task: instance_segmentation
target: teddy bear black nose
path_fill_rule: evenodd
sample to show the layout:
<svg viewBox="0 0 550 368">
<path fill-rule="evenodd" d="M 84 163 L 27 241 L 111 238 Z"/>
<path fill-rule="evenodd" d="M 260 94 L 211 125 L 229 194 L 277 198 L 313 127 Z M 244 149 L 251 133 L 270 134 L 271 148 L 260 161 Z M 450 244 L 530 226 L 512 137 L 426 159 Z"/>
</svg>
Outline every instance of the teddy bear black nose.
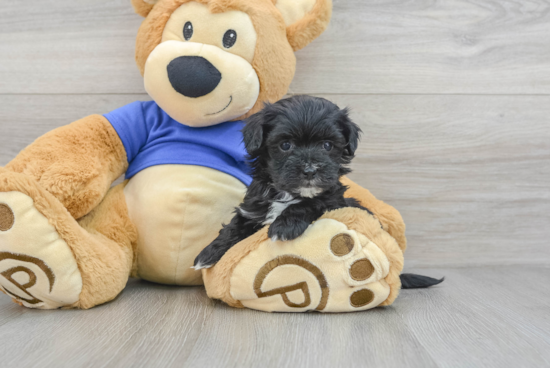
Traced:
<svg viewBox="0 0 550 368">
<path fill-rule="evenodd" d="M 206 95 L 211 92 L 217 87 L 221 80 L 222 76 L 218 69 L 205 58 L 198 56 L 181 56 L 171 61 L 167 68 L 169 80 L 174 89 L 179 93 L 187 97 L 196 98 Z"/>
</svg>

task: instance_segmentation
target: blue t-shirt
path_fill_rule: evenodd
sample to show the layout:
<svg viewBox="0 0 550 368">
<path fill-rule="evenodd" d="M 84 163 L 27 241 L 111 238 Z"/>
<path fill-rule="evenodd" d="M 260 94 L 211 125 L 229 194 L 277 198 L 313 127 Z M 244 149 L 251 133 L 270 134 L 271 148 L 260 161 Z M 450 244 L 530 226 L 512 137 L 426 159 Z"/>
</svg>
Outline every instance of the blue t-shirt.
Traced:
<svg viewBox="0 0 550 368">
<path fill-rule="evenodd" d="M 215 169 L 233 176 L 248 186 L 251 182 L 250 171 L 245 159 L 246 151 L 242 141 L 243 137 L 241 131 L 244 126 L 243 121 L 235 121 L 202 128 L 193 128 L 179 123 L 170 117 L 153 101 L 147 102 L 135 102 L 104 115 L 112 125 L 118 134 L 126 150 L 129 166 L 126 175 L 127 180 L 150 166 L 169 164 L 196 165 Z"/>
</svg>

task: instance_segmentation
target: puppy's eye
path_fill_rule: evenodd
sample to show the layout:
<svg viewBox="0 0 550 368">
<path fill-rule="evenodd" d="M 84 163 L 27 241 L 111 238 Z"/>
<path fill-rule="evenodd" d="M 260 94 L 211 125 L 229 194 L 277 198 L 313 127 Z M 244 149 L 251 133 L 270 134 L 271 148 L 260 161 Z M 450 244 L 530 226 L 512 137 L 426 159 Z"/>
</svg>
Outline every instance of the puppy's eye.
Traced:
<svg viewBox="0 0 550 368">
<path fill-rule="evenodd" d="M 194 32 L 192 23 L 188 21 L 188 22 L 185 23 L 183 32 L 184 38 L 187 41 L 189 41 L 193 35 Z"/>
<path fill-rule="evenodd" d="M 284 142 L 280 144 L 280 147 L 282 151 L 288 151 L 290 150 L 292 146 L 290 142 Z"/>
<path fill-rule="evenodd" d="M 236 31 L 232 30 L 228 30 L 224 35 L 223 40 L 223 46 L 228 49 L 234 46 L 237 40 L 237 35 Z"/>
<path fill-rule="evenodd" d="M 333 144 L 330 142 L 326 142 L 323 144 L 323 148 L 327 151 L 331 151 L 333 148 Z"/>
</svg>

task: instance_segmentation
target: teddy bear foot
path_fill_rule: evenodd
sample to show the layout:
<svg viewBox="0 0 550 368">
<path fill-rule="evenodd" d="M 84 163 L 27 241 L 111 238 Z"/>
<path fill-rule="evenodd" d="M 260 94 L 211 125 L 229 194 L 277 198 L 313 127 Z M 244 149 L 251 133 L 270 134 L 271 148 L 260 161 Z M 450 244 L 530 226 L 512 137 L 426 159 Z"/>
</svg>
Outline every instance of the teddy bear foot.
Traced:
<svg viewBox="0 0 550 368">
<path fill-rule="evenodd" d="M 44 201 L 41 192 L 29 187 L 29 192 L 35 193 L 37 198 L 33 199 L 28 195 L 18 191 L 0 192 L 0 290 L 11 297 L 17 303 L 25 307 L 43 309 L 55 309 L 73 304 L 78 301 L 82 286 L 82 278 L 72 251 L 49 220 L 35 207 L 35 201 Z"/>
<path fill-rule="evenodd" d="M 256 242 L 257 246 L 243 258 L 238 260 L 231 272 L 229 286 L 229 295 L 220 293 L 221 299 L 232 305 L 272 312 L 303 312 L 308 311 L 331 312 L 350 312 L 371 309 L 378 306 L 391 304 L 397 295 L 400 286 L 398 277 L 402 264 L 402 254 L 393 238 L 381 229 L 377 220 L 366 212 L 354 209 L 347 209 L 333 213 L 334 218 L 322 218 L 309 227 L 302 236 L 293 241 L 280 241 L 274 242 L 267 238 L 267 234 L 258 234 L 249 244 Z M 225 264 L 231 257 L 230 250 L 229 257 L 211 270 L 203 271 L 208 293 L 215 297 L 216 290 L 208 289 L 213 280 L 220 281 L 215 274 L 229 268 Z M 361 231 L 349 228 L 345 223 L 337 220 L 338 214 L 343 214 L 340 220 L 352 219 L 355 215 L 363 223 Z"/>
<path fill-rule="evenodd" d="M 342 223 L 332 220 L 320 220 L 307 230 L 303 236 L 292 242 L 273 242 L 266 244 L 241 262 L 234 270 L 233 278 L 254 279 L 250 289 L 237 284 L 233 285 L 232 294 L 235 299 L 240 300 L 245 307 L 270 311 L 286 311 L 293 312 L 310 310 L 324 312 L 346 312 L 370 309 L 379 305 L 386 300 L 391 289 L 384 279 L 389 271 L 389 263 L 383 252 L 372 242 L 361 234 L 347 229 Z M 322 228 L 322 237 L 316 236 Z M 262 262 L 257 258 L 265 258 Z"/>
</svg>

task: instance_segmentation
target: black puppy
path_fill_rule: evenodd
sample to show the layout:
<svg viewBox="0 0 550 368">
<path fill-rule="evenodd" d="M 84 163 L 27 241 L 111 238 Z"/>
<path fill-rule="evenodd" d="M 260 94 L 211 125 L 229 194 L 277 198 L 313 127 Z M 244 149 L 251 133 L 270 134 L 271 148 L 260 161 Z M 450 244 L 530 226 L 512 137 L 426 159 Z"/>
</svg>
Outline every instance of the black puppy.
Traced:
<svg viewBox="0 0 550 368">
<path fill-rule="evenodd" d="M 348 167 L 358 146 L 360 128 L 349 119 L 347 109 L 342 110 L 328 100 L 309 96 L 295 96 L 266 106 L 263 110 L 249 118 L 243 132 L 245 146 L 251 163 L 253 180 L 242 203 L 236 210 L 236 214 L 228 225 L 224 226 L 215 240 L 199 254 L 194 263 L 194 269 L 209 268 L 219 261 L 232 246 L 252 235 L 266 225 L 270 225 L 268 235 L 274 240 L 292 240 L 303 234 L 309 225 L 327 211 L 345 207 L 361 207 L 355 199 L 347 199 L 343 197 L 347 188 L 340 183 L 340 177 L 351 171 Z"/>
<path fill-rule="evenodd" d="M 274 240 L 292 240 L 303 234 L 309 225 L 327 211 L 345 207 L 357 207 L 366 210 L 355 199 L 343 198 L 347 188 L 340 183 L 340 177 L 351 171 L 348 167 L 358 146 L 360 128 L 349 119 L 347 109 L 342 110 L 328 100 L 307 96 L 295 96 L 266 106 L 263 110 L 249 118 L 243 131 L 244 143 L 249 155 L 253 179 L 242 204 L 235 210 L 236 214 L 228 225 L 223 226 L 218 237 L 197 256 L 194 263 L 194 269 L 211 268 L 234 245 L 252 235 L 266 225 L 270 225 L 268 235 Z M 414 274 L 401 274 L 402 289 L 426 288 L 440 283 L 444 280 Z"/>
</svg>

